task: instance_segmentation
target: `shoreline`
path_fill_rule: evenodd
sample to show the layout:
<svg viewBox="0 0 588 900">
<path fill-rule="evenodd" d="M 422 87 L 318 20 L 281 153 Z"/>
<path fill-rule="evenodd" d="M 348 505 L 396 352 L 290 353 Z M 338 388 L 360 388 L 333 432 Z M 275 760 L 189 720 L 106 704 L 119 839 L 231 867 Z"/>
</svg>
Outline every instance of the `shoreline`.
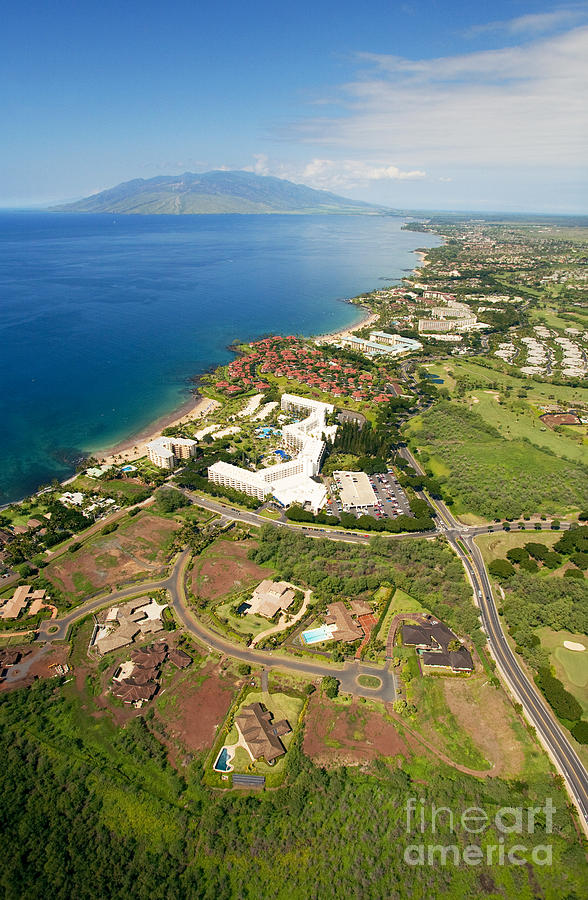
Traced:
<svg viewBox="0 0 588 900">
<path fill-rule="evenodd" d="M 98 460 L 100 464 L 109 465 L 122 462 L 131 462 L 146 455 L 146 444 L 160 436 L 162 430 L 168 427 L 173 427 L 203 418 L 222 405 L 217 401 L 200 395 L 194 389 L 192 398 L 170 412 L 159 417 L 137 432 L 122 440 L 115 445 L 90 451 L 90 455 Z M 360 320 L 352 326 L 319 335 L 310 335 L 309 340 L 330 342 L 359 329 L 370 325 L 380 317 L 367 307 L 349 300 L 343 300 L 343 302 L 356 307 L 363 312 Z M 232 352 L 239 352 L 233 349 Z"/>
<path fill-rule="evenodd" d="M 95 458 L 102 464 L 108 465 L 136 460 L 146 455 L 146 444 L 161 435 L 161 430 L 203 418 L 223 405 L 217 401 L 200 395 L 197 391 L 193 389 L 192 396 L 179 406 L 160 416 L 138 431 L 123 439 L 113 446 L 91 450 L 84 454 L 85 458 Z M 320 335 L 309 335 L 308 339 L 317 342 L 330 343 L 343 336 L 374 324 L 380 317 L 365 305 L 356 303 L 349 299 L 340 301 L 358 307 L 363 313 L 359 321 L 353 325 Z M 427 262 L 425 251 L 413 251 L 420 259 L 420 264 L 412 269 L 413 274 Z M 78 476 L 76 472 L 59 482 L 64 486 L 70 484 Z M 1 508 L 20 504 L 27 498 L 23 497 L 5 504 Z M 31 496 L 37 496 L 39 491 L 35 490 Z"/>
</svg>

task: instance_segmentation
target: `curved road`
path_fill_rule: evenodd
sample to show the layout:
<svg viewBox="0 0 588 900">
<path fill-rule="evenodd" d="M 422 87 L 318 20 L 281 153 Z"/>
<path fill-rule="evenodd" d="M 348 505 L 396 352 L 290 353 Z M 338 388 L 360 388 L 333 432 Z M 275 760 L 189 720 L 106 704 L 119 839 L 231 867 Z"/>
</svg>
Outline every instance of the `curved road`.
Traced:
<svg viewBox="0 0 588 900">
<path fill-rule="evenodd" d="M 486 567 L 479 549 L 474 541 L 475 536 L 495 530 L 495 526 L 466 526 L 456 520 L 444 503 L 428 499 L 438 516 L 438 531 L 389 536 L 394 537 L 431 537 L 443 533 L 469 574 L 474 589 L 490 651 L 511 691 L 523 707 L 527 719 L 531 722 L 565 783 L 579 813 L 584 830 L 588 835 L 588 774 L 563 729 L 533 683 L 529 680 L 507 642 L 498 613 Z M 180 555 L 168 579 L 133 586 L 105 597 L 95 599 L 62 618 L 42 622 L 37 640 L 44 641 L 66 638 L 69 626 L 78 619 L 104 606 L 121 601 L 145 590 L 168 589 L 172 598 L 172 605 L 180 621 L 200 642 L 222 653 L 261 667 L 286 669 L 312 677 L 336 676 L 340 682 L 342 690 L 355 695 L 389 701 L 395 698 L 394 675 L 386 669 L 376 671 L 383 684 L 376 690 L 362 688 L 357 682 L 358 676 L 376 674 L 373 669 L 356 662 L 347 662 L 342 670 L 300 659 L 285 658 L 274 652 L 264 652 L 240 647 L 208 629 L 192 615 L 187 606 L 184 585 L 185 570 L 189 560 L 189 550 Z M 362 533 L 346 533 L 271 521 L 257 514 L 238 510 L 185 491 L 196 504 L 229 520 L 240 521 L 257 526 L 267 524 L 290 528 L 312 537 L 324 537 L 332 540 L 356 543 L 368 543 L 370 536 Z M 419 472 L 420 467 L 408 449 L 402 447 L 401 454 Z M 51 626 L 57 626 L 57 632 L 49 633 Z"/>
<path fill-rule="evenodd" d="M 187 605 L 184 581 L 187 566 L 190 560 L 190 550 L 184 550 L 178 558 L 169 577 L 155 582 L 147 582 L 142 585 L 137 584 L 90 601 L 60 619 L 46 620 L 41 624 L 37 641 L 65 640 L 71 625 L 76 621 L 106 606 L 113 605 L 147 591 L 165 589 L 169 591 L 171 598 L 171 605 L 182 624 L 200 643 L 220 653 L 266 669 L 283 669 L 314 678 L 333 676 L 339 680 L 342 692 L 391 703 L 396 697 L 394 675 L 387 669 L 375 669 L 355 661 L 346 663 L 342 669 L 308 660 L 284 656 L 274 651 L 260 651 L 237 645 L 207 628 L 192 614 Z M 361 675 L 374 675 L 380 679 L 381 685 L 374 689 L 362 687 L 356 680 Z M 57 631 L 49 631 L 54 626 Z"/>
</svg>

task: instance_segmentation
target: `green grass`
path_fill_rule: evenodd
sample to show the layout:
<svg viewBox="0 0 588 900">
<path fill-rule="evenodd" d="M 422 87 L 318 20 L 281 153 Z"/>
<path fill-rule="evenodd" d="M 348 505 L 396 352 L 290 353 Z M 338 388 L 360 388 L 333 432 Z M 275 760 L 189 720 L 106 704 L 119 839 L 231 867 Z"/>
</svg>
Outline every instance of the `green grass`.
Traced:
<svg viewBox="0 0 588 900">
<path fill-rule="evenodd" d="M 237 616 L 232 611 L 232 607 L 250 599 L 251 591 L 240 593 L 236 599 L 234 595 L 227 601 L 221 603 L 214 607 L 214 613 L 216 617 L 226 619 L 229 627 L 244 636 L 250 634 L 255 637 L 258 634 L 272 627 L 274 623 L 262 616 L 255 615 L 250 613 L 244 616 Z"/>
<path fill-rule="evenodd" d="M 532 529 L 528 531 L 495 532 L 478 536 L 474 539 L 479 547 L 486 564 L 497 558 L 505 558 L 508 550 L 519 547 L 531 542 L 544 544 L 551 548 L 561 537 L 561 532 L 543 531 L 538 532 Z"/>
<path fill-rule="evenodd" d="M 498 402 L 494 395 L 475 389 L 468 396 L 471 408 L 487 422 L 498 430 L 502 436 L 508 440 L 526 440 L 550 451 L 563 458 L 581 462 L 586 459 L 586 449 L 581 431 L 557 432 L 545 426 L 539 417 L 541 410 L 534 408 L 522 400 L 503 400 Z M 473 397 L 478 399 L 477 403 L 472 402 Z"/>
<path fill-rule="evenodd" d="M 418 709 L 416 726 L 422 731 L 422 723 L 426 722 L 443 739 L 446 754 L 456 763 L 478 770 L 486 770 L 492 766 L 476 746 L 469 735 L 461 727 L 447 705 L 443 692 L 443 685 L 440 678 L 430 677 L 415 677 L 410 683 L 410 689 Z"/>
<path fill-rule="evenodd" d="M 360 685 L 367 688 L 371 688 L 376 689 L 380 687 L 382 683 L 380 678 L 374 676 L 362 674 L 358 676 L 357 680 Z"/>
<path fill-rule="evenodd" d="M 563 646 L 565 640 L 581 643 L 588 648 L 588 636 L 564 631 L 555 631 L 547 627 L 543 627 L 537 630 L 542 646 L 550 652 L 550 660 L 555 669 L 556 675 L 562 682 L 567 690 L 574 695 L 583 708 L 584 717 L 588 717 L 588 649 L 581 652 L 569 650 Z"/>
<path fill-rule="evenodd" d="M 527 514 L 567 515 L 588 504 L 588 480 L 586 467 L 570 460 L 564 461 L 522 439 L 507 440 L 475 411 L 458 404 L 444 401 L 437 404 L 409 425 L 406 432 L 412 446 L 416 445 L 446 466 L 449 471 L 444 490 L 455 500 L 454 513 L 467 512 L 490 518 L 507 516 L 516 517 Z"/>
</svg>

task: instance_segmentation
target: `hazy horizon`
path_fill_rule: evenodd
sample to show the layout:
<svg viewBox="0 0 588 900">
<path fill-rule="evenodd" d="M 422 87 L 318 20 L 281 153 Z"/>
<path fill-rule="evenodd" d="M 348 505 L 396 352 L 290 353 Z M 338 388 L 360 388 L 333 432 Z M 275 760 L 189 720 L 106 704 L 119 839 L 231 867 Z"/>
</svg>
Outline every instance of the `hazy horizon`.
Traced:
<svg viewBox="0 0 588 900">
<path fill-rule="evenodd" d="M 258 0 L 246 8 L 232 1 L 220 8 L 177 0 L 164 9 L 155 3 L 142 4 L 141 13 L 108 0 L 97 9 L 67 2 L 52 10 L 35 0 L 24 13 L 20 5 L 8 4 L 0 37 L 4 119 L 8 124 L 0 153 L 0 206 L 4 208 L 39 208 L 84 197 L 134 178 L 218 169 L 244 170 L 283 178 L 357 200 L 400 209 L 575 215 L 588 211 L 587 173 L 588 7 L 585 3 L 510 2 L 498 0 L 490 12 L 458 0 L 439 5 L 433 0 L 405 3 L 393 8 L 382 0 L 372 0 L 367 7 L 323 2 L 309 18 Z"/>
</svg>

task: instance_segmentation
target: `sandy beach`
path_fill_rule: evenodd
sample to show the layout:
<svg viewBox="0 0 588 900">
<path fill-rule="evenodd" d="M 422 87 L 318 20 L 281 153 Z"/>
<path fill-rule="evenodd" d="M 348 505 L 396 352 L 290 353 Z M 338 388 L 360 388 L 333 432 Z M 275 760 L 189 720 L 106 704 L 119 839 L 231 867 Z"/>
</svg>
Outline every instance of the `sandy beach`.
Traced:
<svg viewBox="0 0 588 900">
<path fill-rule="evenodd" d="M 119 443 L 115 447 L 99 451 L 94 451 L 93 455 L 102 463 L 111 464 L 138 459 L 146 455 L 146 445 L 161 434 L 162 430 L 168 427 L 174 427 L 197 419 L 201 419 L 215 410 L 221 405 L 218 401 L 204 397 L 199 397 L 195 402 L 193 398 L 180 408 L 165 416 L 161 417 L 140 432 Z"/>
<path fill-rule="evenodd" d="M 364 314 L 361 320 L 351 327 L 348 327 L 313 337 L 316 342 L 330 343 L 337 340 L 344 336 L 351 334 L 362 328 L 369 327 L 376 323 L 379 319 L 379 314 L 371 312 L 367 307 L 359 307 Z"/>
<path fill-rule="evenodd" d="M 165 428 L 178 426 L 204 418 L 222 405 L 214 399 L 198 396 L 190 399 L 181 407 L 159 418 L 139 432 L 111 447 L 93 451 L 92 456 L 107 465 L 131 462 L 147 455 L 147 443 L 159 436 Z M 363 328 L 369 328 L 379 321 L 380 316 L 366 307 L 355 304 L 364 314 L 355 325 L 313 337 L 316 342 L 333 343 L 345 336 L 350 335 Z M 426 252 L 414 251 L 419 258 L 419 268 L 427 264 Z M 68 484 L 76 476 L 73 476 L 62 484 Z"/>
</svg>

